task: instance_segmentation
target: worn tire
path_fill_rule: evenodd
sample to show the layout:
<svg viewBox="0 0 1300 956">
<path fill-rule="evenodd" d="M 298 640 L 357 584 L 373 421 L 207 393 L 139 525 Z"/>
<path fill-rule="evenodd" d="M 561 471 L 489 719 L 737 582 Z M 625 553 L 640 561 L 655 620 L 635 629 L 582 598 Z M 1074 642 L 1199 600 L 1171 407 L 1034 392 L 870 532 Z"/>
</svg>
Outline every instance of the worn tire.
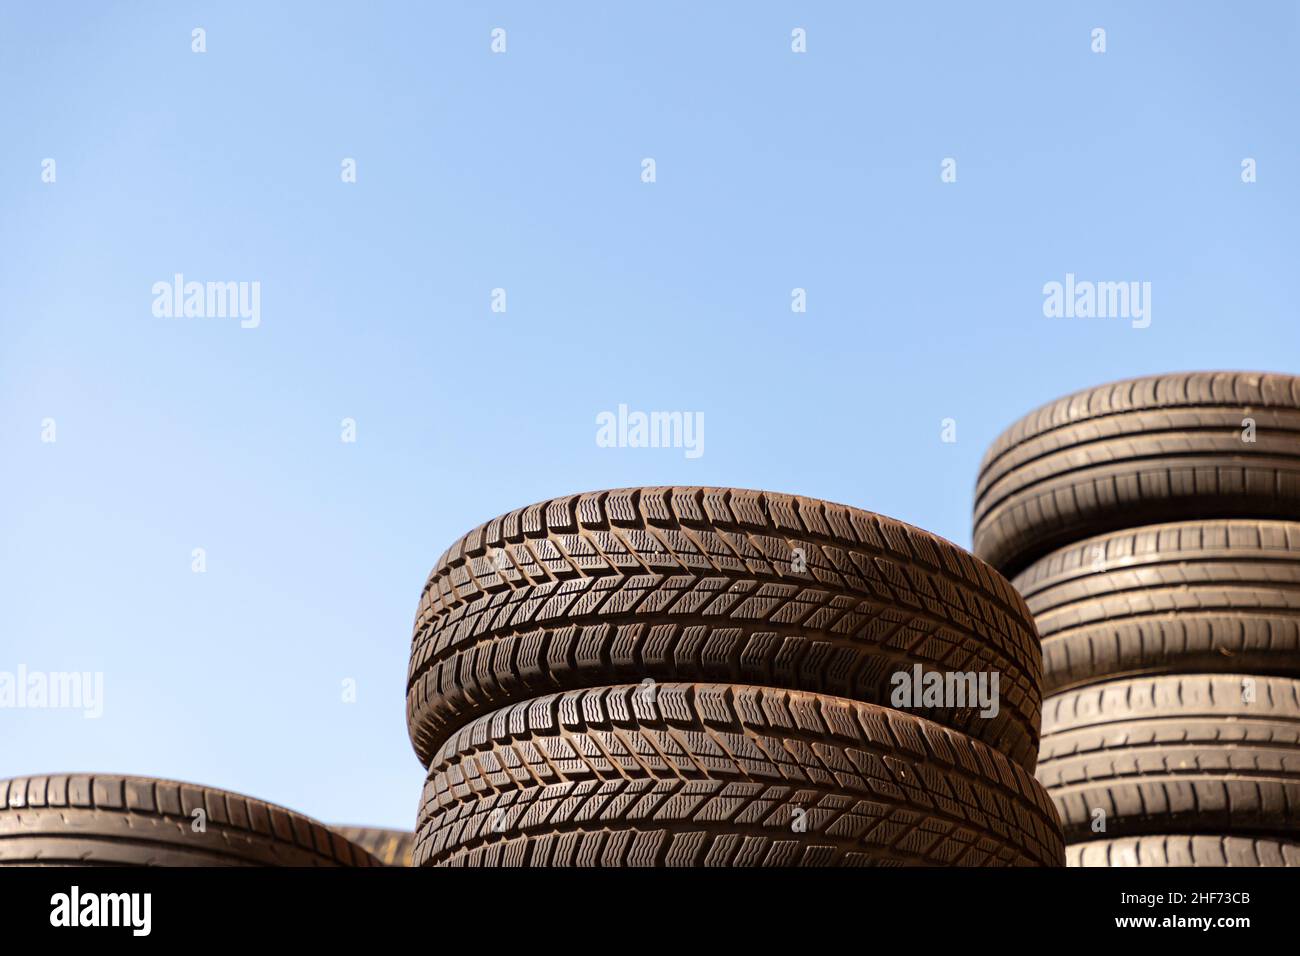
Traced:
<svg viewBox="0 0 1300 956">
<path fill-rule="evenodd" d="M 381 864 L 385 866 L 410 867 L 415 838 L 414 832 L 393 829 L 342 825 L 334 825 L 329 828 L 367 851 Z"/>
<path fill-rule="evenodd" d="M 883 865 L 1062 865 L 1063 847 L 1056 815 L 1045 793 L 1028 772 L 992 748 L 927 720 L 878 706 L 811 693 L 732 685 L 672 684 L 649 688 L 637 685 L 571 691 L 517 704 L 473 721 L 442 746 L 431 767 L 417 826 L 416 865 L 640 866 Z"/>
<path fill-rule="evenodd" d="M 680 487 L 613 490 L 558 498 L 512 512 L 470 532 L 444 553 L 427 582 L 416 618 L 407 694 L 409 733 L 423 765 L 459 726 L 498 707 L 559 690 L 644 681 L 725 681 L 823 692 L 875 703 L 889 703 L 894 673 L 920 665 L 927 671 L 999 673 L 1000 711 L 994 718 L 980 717 L 978 707 L 915 709 L 916 713 L 975 736 L 1033 770 L 1040 714 L 1041 651 L 1028 609 L 1007 581 L 963 550 L 940 538 L 887 517 L 807 498 L 753 491 Z"/>
<path fill-rule="evenodd" d="M 977 483 L 974 516 L 974 552 L 1010 577 L 1051 550 L 1089 536 L 1121 528 L 1200 518 L 1257 517 L 1300 519 L 1300 378 L 1288 375 L 1238 372 L 1201 372 L 1148 377 L 1119 382 L 1071 394 L 1028 414 L 997 438 L 984 457 Z M 1243 418 L 1255 420 L 1255 442 L 1243 441 Z"/>
<path fill-rule="evenodd" d="M 1095 537 L 1055 552 L 1030 566 L 1013 581 L 1034 614 L 1042 641 L 1044 694 L 1096 681 L 1135 674 L 1212 672 L 1300 677 L 1300 522 L 1233 519 L 1159 525 Z"/>
<path fill-rule="evenodd" d="M 227 866 L 378 866 L 367 851 L 311 819 L 272 804 L 216 789 L 166 780 L 103 774 L 75 774 L 23 777 L 0 781 L 0 865 Z M 194 811 L 201 808 L 206 816 L 204 832 L 194 830 Z"/>
<path fill-rule="evenodd" d="M 1068 843 L 1145 834 L 1197 833 L 1221 835 L 1261 835 L 1291 839 L 1300 833 L 1300 679 L 1234 675 L 1192 675 L 1131 678 L 1065 692 L 1049 698 L 1045 704 L 1042 746 L 1037 776 L 1056 802 Z M 1105 833 L 1092 832 L 1093 811 L 1104 811 Z M 1245 681 L 1253 682 L 1254 702 L 1242 702 Z"/>
<path fill-rule="evenodd" d="M 1076 867 L 1300 867 L 1300 842 L 1262 837 L 1227 837 L 1203 835 L 1155 835 L 1149 836 L 1097 841 L 1066 846 L 1067 866 Z"/>
</svg>

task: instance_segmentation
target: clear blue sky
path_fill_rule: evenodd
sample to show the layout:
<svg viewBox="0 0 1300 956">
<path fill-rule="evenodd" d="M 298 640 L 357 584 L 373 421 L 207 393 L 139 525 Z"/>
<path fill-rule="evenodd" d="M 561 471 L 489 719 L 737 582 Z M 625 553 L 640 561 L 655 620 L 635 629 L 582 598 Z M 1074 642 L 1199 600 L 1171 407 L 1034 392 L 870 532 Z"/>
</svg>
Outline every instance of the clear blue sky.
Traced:
<svg viewBox="0 0 1300 956">
<path fill-rule="evenodd" d="M 742 4 L 168 4 L 10 3 L 0 15 L 0 582 L 0 669 L 103 671 L 104 715 L 0 709 L 0 775 L 85 769 L 169 776 L 241 790 L 332 821 L 411 826 L 423 778 L 404 731 L 403 690 L 412 619 L 427 570 L 453 538 L 493 515 L 554 494 L 632 484 L 722 484 L 825 497 L 896 516 L 968 545 L 971 491 L 981 450 L 1013 418 L 1060 393 L 1123 376 L 1204 366 L 1299 371 L 1300 25 L 1296 3 Z M 1043 317 L 1043 285 L 1070 272 L 1085 280 L 1152 282 L 1152 324 Z M 241 330 L 236 319 L 155 318 L 151 287 L 178 272 L 196 280 L 261 282 L 261 327 Z M 596 447 L 595 415 L 618 407 L 703 412 L 706 452 Z M 792 28 L 807 29 L 807 54 L 790 52 Z M 506 28 L 507 53 L 489 52 L 492 28 Z M 507 313 L 490 311 L 491 289 L 507 289 Z M 957 183 L 939 181 L 944 157 L 957 159 Z M 794 287 L 807 289 L 807 313 L 790 311 Z M 957 419 L 957 442 L 939 440 L 944 417 Z M 343 158 L 356 158 L 357 183 L 340 181 Z M 1107 29 L 1106 53 L 1091 52 L 1093 27 Z M 192 28 L 205 28 L 207 53 L 191 52 Z M 357 442 L 339 440 L 344 417 L 357 420 Z M 1258 182 L 1241 182 L 1244 157 L 1257 160 Z M 357 681 L 357 703 L 341 702 L 343 679 Z M 657 182 L 640 181 L 644 157 L 655 158 Z M 207 573 L 190 571 L 196 547 L 207 550 Z M 56 182 L 41 182 L 43 159 L 56 160 Z M 41 442 L 43 420 L 53 418 L 58 441 Z"/>
</svg>

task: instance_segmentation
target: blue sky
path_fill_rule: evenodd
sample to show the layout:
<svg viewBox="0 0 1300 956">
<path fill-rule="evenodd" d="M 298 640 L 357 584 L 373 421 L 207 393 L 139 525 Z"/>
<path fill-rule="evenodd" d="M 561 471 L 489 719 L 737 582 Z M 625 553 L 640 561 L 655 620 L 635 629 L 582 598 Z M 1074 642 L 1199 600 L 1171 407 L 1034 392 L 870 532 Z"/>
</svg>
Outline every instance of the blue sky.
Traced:
<svg viewBox="0 0 1300 956">
<path fill-rule="evenodd" d="M 894 515 L 968 545 L 971 490 L 983 447 L 1019 414 L 1066 391 L 1134 374 L 1197 368 L 1297 370 L 1300 24 L 1297 3 L 693 4 L 9 4 L 0 15 L 0 395 L 0 671 L 103 671 L 104 714 L 0 708 L 0 775 L 88 769 L 176 777 L 244 791 L 332 821 L 412 826 L 423 776 L 405 736 L 403 692 L 412 618 L 426 572 L 454 537 L 495 514 L 560 493 L 637 484 L 721 484 L 815 495 Z M 1151 282 L 1151 324 L 1043 316 L 1043 285 L 1065 278 Z M 179 272 L 188 280 L 260 283 L 260 326 L 244 329 L 235 318 L 156 318 L 151 287 Z M 596 415 L 618 407 L 703 413 L 705 450 L 597 447 Z M 807 30 L 807 53 L 791 52 L 793 28 Z M 806 289 L 807 312 L 791 312 L 793 288 Z M 506 53 L 490 52 L 495 27 L 506 29 Z M 193 28 L 206 30 L 206 53 L 191 52 Z M 356 159 L 357 182 L 341 181 L 343 159 Z M 341 442 L 342 419 L 356 420 L 356 442 Z M 941 441 L 942 419 L 956 419 L 956 442 Z M 1091 51 L 1093 28 L 1106 29 L 1106 52 Z M 490 310 L 494 288 L 506 289 L 506 312 Z M 1241 182 L 1246 157 L 1257 161 L 1257 182 Z M 957 182 L 939 179 L 947 157 L 956 159 Z M 655 159 L 656 182 L 642 182 L 642 159 Z M 193 549 L 205 549 L 207 571 L 192 572 Z M 342 702 L 343 680 L 356 681 L 357 702 Z"/>
</svg>

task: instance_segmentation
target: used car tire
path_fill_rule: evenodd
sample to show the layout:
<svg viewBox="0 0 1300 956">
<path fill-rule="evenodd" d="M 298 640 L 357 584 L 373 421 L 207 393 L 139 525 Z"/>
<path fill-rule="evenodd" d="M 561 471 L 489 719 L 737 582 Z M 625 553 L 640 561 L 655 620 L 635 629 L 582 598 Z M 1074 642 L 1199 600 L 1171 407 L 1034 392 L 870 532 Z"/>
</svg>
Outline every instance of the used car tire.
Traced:
<svg viewBox="0 0 1300 956">
<path fill-rule="evenodd" d="M 1082 538 L 1121 528 L 1197 518 L 1258 517 L 1300 519 L 1300 377 L 1279 374 L 1240 372 L 1196 372 L 1136 378 L 1078 392 L 1044 406 L 1019 420 L 996 439 L 983 458 L 976 489 L 973 551 L 1010 577 L 1049 551 Z"/>
<path fill-rule="evenodd" d="M 1155 835 L 1112 840 L 1102 840 L 1066 846 L 1067 865 L 1073 867 L 1300 867 L 1300 842 L 1262 837 L 1229 837 L 1202 835 Z"/>
<path fill-rule="evenodd" d="M 100 774 L 57 774 L 0 780 L 0 865 L 227 866 L 378 866 L 370 853 L 314 820 L 272 804 L 233 793 L 192 784 L 141 777 Z"/>
<path fill-rule="evenodd" d="M 337 825 L 329 827 L 355 844 L 365 849 L 380 863 L 385 866 L 408 867 L 412 865 L 411 861 L 415 838 L 414 832 L 393 829 L 342 825 Z"/>
<path fill-rule="evenodd" d="M 1152 673 L 1203 672 L 1300 676 L 1300 522 L 1235 519 L 1166 524 L 1107 534 L 1061 549 L 1033 564 L 1013 581 L 1033 613 L 1042 639 L 1044 694 L 1114 677 Z"/>
<path fill-rule="evenodd" d="M 1071 690 L 1046 699 L 1038 777 L 1056 802 L 1068 843 L 1145 834 L 1194 833 L 1222 835 L 1261 835 L 1293 839 L 1300 831 L 1300 679 L 1235 675 L 1182 675 L 1132 678 Z M 1093 831 L 1094 820 L 1104 823 L 1104 832 Z"/>
<path fill-rule="evenodd" d="M 660 487 L 593 492 L 541 502 L 493 520 L 462 537 L 442 557 L 428 579 L 416 617 L 407 693 L 408 729 L 423 765 L 456 728 L 499 707 L 560 690 L 642 681 L 726 681 L 813 691 L 889 704 L 895 675 L 919 665 L 927 672 L 997 673 L 1000 709 L 990 720 L 975 707 L 934 707 L 914 712 L 981 739 L 1032 771 L 1040 716 L 1041 650 L 1024 601 L 1003 577 L 952 543 L 892 519 L 840 505 L 789 495 L 717 488 Z"/>
<path fill-rule="evenodd" d="M 1063 845 L 1055 811 L 1032 775 L 991 747 L 925 719 L 870 704 L 798 691 L 716 684 L 672 684 L 653 687 L 634 685 L 571 691 L 516 704 L 471 722 L 442 746 L 430 768 L 417 828 L 416 865 L 509 866 L 1063 865 Z"/>
</svg>

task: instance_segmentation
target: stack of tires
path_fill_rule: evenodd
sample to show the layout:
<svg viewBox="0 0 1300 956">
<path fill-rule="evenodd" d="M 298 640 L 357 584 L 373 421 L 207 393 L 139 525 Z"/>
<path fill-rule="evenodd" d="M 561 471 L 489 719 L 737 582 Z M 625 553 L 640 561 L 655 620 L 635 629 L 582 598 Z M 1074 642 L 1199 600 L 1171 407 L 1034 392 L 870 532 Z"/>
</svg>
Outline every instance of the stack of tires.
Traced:
<svg viewBox="0 0 1300 956">
<path fill-rule="evenodd" d="M 1275 374 L 1204 372 L 1142 378 L 1091 389 L 1058 400 L 1021 419 L 997 439 L 984 458 L 976 488 L 974 552 L 1010 577 L 1034 614 L 1043 645 L 1044 709 L 1038 775 L 1060 810 L 1071 865 L 1300 865 L 1300 378 Z"/>
<path fill-rule="evenodd" d="M 714 488 L 658 487 L 579 494 L 535 504 L 490 521 L 461 538 L 438 561 L 423 592 L 415 624 L 407 694 L 409 735 L 428 773 L 418 817 L 415 865 L 494 866 L 989 865 L 1061 865 L 1064 847 L 1053 804 L 1033 777 L 1040 716 L 1040 651 L 1029 610 L 1004 578 L 951 543 L 890 519 L 838 505 L 788 495 Z M 903 674 L 954 670 L 1000 674 L 1000 708 L 993 714 L 936 697 L 909 711 L 889 705 Z"/>
<path fill-rule="evenodd" d="M 412 853 L 414 846 L 414 833 L 409 831 L 352 825 L 334 825 L 330 828 L 371 854 L 379 865 L 390 867 L 408 867 L 412 865 Z"/>
</svg>

